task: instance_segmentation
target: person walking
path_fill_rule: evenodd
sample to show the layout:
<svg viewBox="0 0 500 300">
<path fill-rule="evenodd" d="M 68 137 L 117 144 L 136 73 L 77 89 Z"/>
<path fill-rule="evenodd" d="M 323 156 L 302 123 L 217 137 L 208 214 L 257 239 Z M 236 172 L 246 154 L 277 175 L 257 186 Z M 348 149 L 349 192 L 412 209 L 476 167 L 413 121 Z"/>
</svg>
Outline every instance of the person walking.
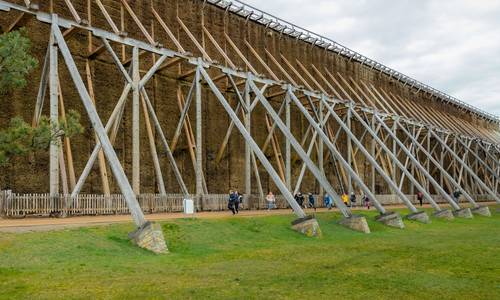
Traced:
<svg viewBox="0 0 500 300">
<path fill-rule="evenodd" d="M 270 191 L 269 191 L 266 197 L 266 199 L 268 206 L 268 211 L 275 208 L 275 204 L 276 200 L 274 194 Z"/>
<path fill-rule="evenodd" d="M 420 191 L 418 191 L 417 194 L 417 200 L 418 200 L 421 207 L 423 206 L 423 193 Z"/>
<path fill-rule="evenodd" d="M 238 208 L 243 208 L 243 195 L 242 195 L 238 193 Z"/>
<path fill-rule="evenodd" d="M 457 204 L 459 204 L 460 198 L 462 194 L 460 190 L 458 189 L 456 189 L 453 193 L 453 197 Z"/>
<path fill-rule="evenodd" d="M 295 200 L 300 207 L 303 208 L 304 201 L 304 197 L 302 193 L 300 191 L 294 196 Z"/>
<path fill-rule="evenodd" d="M 315 212 L 316 210 L 315 203 L 315 199 L 313 194 L 311 193 L 309 193 L 308 196 L 308 205 L 310 208 L 314 208 Z"/>
<path fill-rule="evenodd" d="M 234 205 L 234 209 L 236 212 L 236 214 L 239 214 L 240 212 L 240 205 L 243 198 L 243 197 L 238 191 L 234 191 L 235 197 Z"/>
<path fill-rule="evenodd" d="M 366 195 L 364 195 L 363 199 L 365 206 L 369 211 L 370 208 L 370 200 L 368 196 Z"/>
<path fill-rule="evenodd" d="M 345 206 L 348 206 L 349 199 L 348 195 L 344 192 L 341 197 L 343 202 Z"/>
<path fill-rule="evenodd" d="M 354 192 L 351 192 L 350 199 L 349 198 L 350 202 L 350 207 L 353 208 L 351 207 L 355 206 L 356 202 L 356 196 Z"/>
<path fill-rule="evenodd" d="M 240 202 L 242 197 L 236 189 L 235 194 L 234 208 L 237 215 L 239 212 Z"/>
<path fill-rule="evenodd" d="M 236 193 L 234 191 L 230 190 L 229 194 L 228 205 L 228 209 L 232 211 L 233 215 L 237 214 L 236 213 L 235 207 L 235 203 L 237 199 Z"/>
<path fill-rule="evenodd" d="M 333 205 L 331 197 L 330 198 L 329 194 L 325 194 L 324 199 L 324 203 L 326 207 L 327 208 L 329 209 L 327 210 L 331 210 Z"/>
</svg>

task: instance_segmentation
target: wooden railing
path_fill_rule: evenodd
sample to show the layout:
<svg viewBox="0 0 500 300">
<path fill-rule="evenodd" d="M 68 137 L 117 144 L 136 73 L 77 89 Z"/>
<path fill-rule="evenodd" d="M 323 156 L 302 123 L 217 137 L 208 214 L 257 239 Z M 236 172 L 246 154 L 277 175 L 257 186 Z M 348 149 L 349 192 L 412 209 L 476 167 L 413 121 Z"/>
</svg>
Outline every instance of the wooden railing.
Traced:
<svg viewBox="0 0 500 300">
<path fill-rule="evenodd" d="M 0 191 L 0 217 L 47 216 L 94 215 L 130 214 L 123 195 L 115 194 L 109 196 L 92 194 L 82 194 L 71 201 L 69 194 L 52 197 L 48 194 L 20 194 L 9 191 Z M 183 194 L 169 194 L 165 195 L 155 194 L 140 194 L 137 199 L 144 213 L 158 213 L 183 212 Z M 220 211 L 227 210 L 228 194 L 208 194 L 199 199 L 192 196 L 195 201 L 196 211 Z M 267 209 L 266 200 L 256 195 L 252 195 L 242 202 L 241 209 L 250 210 Z M 377 199 L 384 205 L 393 205 L 402 203 L 396 195 L 377 195 Z M 282 195 L 276 195 L 276 208 L 282 209 L 290 207 Z M 315 194 L 316 208 L 324 207 L 323 199 Z M 488 197 L 480 195 L 475 197 L 478 201 L 489 201 Z M 445 203 L 444 197 L 437 196 L 433 198 L 439 203 Z M 416 196 L 409 196 L 410 200 L 417 204 Z M 358 195 L 357 206 L 362 205 Z"/>
</svg>

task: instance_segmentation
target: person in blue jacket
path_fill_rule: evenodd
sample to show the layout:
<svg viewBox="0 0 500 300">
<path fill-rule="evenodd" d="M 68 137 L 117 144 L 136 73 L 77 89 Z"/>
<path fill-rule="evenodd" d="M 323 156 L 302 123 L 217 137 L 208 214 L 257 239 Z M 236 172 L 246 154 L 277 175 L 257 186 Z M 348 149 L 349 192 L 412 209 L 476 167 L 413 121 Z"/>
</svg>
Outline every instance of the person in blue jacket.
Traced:
<svg viewBox="0 0 500 300">
<path fill-rule="evenodd" d="M 239 212 L 240 206 L 242 202 L 243 197 L 237 190 L 233 193 L 235 193 L 236 201 L 234 201 L 234 207 L 237 215 Z"/>
<path fill-rule="evenodd" d="M 330 198 L 329 194 L 325 194 L 324 199 L 324 203 L 327 208 L 329 209 L 327 210 L 331 210 L 333 205 L 331 197 Z"/>
<path fill-rule="evenodd" d="M 232 211 L 233 215 L 237 214 L 236 213 L 235 204 L 236 206 L 236 201 L 238 201 L 238 197 L 236 193 L 234 191 L 230 190 L 229 194 L 228 205 L 228 209 Z"/>
<path fill-rule="evenodd" d="M 316 210 L 315 203 L 315 199 L 313 194 L 311 193 L 309 193 L 308 198 L 309 202 L 309 206 L 310 208 L 314 208 L 315 212 Z"/>
</svg>

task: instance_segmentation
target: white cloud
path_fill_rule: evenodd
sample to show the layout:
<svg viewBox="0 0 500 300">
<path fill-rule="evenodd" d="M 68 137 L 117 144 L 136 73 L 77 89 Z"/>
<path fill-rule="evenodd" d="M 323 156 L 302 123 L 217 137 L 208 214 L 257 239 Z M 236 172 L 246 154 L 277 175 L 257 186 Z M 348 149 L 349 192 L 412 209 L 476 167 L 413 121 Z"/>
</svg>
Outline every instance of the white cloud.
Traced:
<svg viewBox="0 0 500 300">
<path fill-rule="evenodd" d="M 314 0 L 245 0 L 251 5 L 341 43 L 348 47 L 432 86 L 448 93 L 483 110 L 500 116 L 500 0 L 423 0 L 419 1 L 407 0 Z"/>
</svg>

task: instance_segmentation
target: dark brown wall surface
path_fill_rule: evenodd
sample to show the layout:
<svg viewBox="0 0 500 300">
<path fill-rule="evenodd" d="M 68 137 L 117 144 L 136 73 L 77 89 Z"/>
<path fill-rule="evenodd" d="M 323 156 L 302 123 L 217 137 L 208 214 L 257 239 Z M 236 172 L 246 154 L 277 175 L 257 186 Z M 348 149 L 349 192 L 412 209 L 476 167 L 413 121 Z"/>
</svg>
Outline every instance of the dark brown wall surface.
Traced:
<svg viewBox="0 0 500 300">
<path fill-rule="evenodd" d="M 203 11 L 205 25 L 237 66 L 246 67 L 242 61 L 224 40 L 224 26 L 231 38 L 260 73 L 267 73 L 246 47 L 244 41 L 245 37 L 273 69 L 280 78 L 285 78 L 266 56 L 264 51 L 266 47 L 278 60 L 281 52 L 292 63 L 298 58 L 304 66 L 324 66 L 334 72 L 372 83 L 377 87 L 393 93 L 437 108 L 480 127 L 491 128 L 495 126 L 464 112 L 431 99 L 423 93 L 418 93 L 385 75 L 335 54 L 283 35 L 231 14 L 225 15 L 223 10 L 207 4 Z M 224 159 L 216 166 L 214 159 L 229 123 L 226 113 L 214 97 L 204 87 L 203 106 L 204 140 L 203 144 L 205 172 L 209 191 L 213 193 L 222 193 L 231 188 L 244 189 L 244 143 L 239 134 L 232 134 Z M 189 70 L 185 63 L 180 71 L 177 66 L 154 76 L 147 87 L 161 123 L 169 140 L 173 135 L 179 115 L 176 93 L 177 86 L 181 84 L 186 95 L 190 81 L 180 82 L 175 79 L 175 73 Z M 48 192 L 48 154 L 41 152 L 30 158 L 17 159 L 8 167 L 0 170 L 0 187 L 7 187 L 19 192 Z M 177 14 L 201 43 L 202 39 L 202 0 L 153 0 L 154 6 L 186 50 L 199 57 L 199 52 L 189 38 L 180 28 L 176 20 Z M 102 55 L 91 62 L 97 109 L 102 119 L 107 120 L 120 94 L 124 84 L 120 74 L 107 55 Z M 82 170 L 94 145 L 94 138 L 84 113 L 81 102 L 60 56 L 60 77 L 66 110 L 73 109 L 82 112 L 86 133 L 72 140 L 73 152 L 77 177 Z M 29 76 L 28 87 L 0 97 L 0 128 L 6 126 L 10 118 L 19 115 L 30 121 L 34 109 L 41 69 L 39 68 Z M 115 147 L 127 173 L 131 177 L 131 108 L 128 104 Z M 141 123 L 141 168 L 142 192 L 154 192 L 157 187 L 149 151 L 146 129 Z M 151 1 L 128 1 L 149 32 L 154 22 L 154 37 L 165 46 L 176 50 L 174 44 L 165 35 L 149 10 Z M 33 53 L 42 64 L 46 49 L 50 27 L 31 18 L 26 25 L 33 43 Z M 175 156 L 190 191 L 194 191 L 195 177 L 183 131 Z M 88 44 L 88 38 L 86 32 L 79 32 L 68 42 L 83 78 L 85 78 L 85 60 Z M 262 145 L 267 135 L 262 107 L 253 112 L 253 134 L 257 142 Z M 165 155 L 160 155 L 163 173 L 168 191 L 175 192 L 179 190 Z M 97 162 L 83 190 L 89 193 L 100 193 L 101 189 Z M 292 113 L 292 131 L 299 136 L 306 131 L 306 120 L 293 108 Z M 102 0 L 116 24 L 120 27 L 120 0 Z M 91 25 L 111 30 L 94 2 L 92 6 Z M 128 36 L 146 40 L 128 15 L 125 19 L 125 30 Z M 89 19 L 86 0 L 73 0 L 76 9 L 84 19 Z M 17 12 L 0 14 L 0 25 L 4 28 L 18 16 Z M 212 58 L 220 62 L 224 60 L 205 36 L 206 50 Z M 54 11 L 65 17 L 71 18 L 63 0 L 54 2 Z M 315 190 L 319 188 L 309 174 L 303 184 L 304 190 Z M 359 159 L 358 165 L 360 174 L 370 176 L 370 170 L 364 160 Z M 141 69 L 146 70 L 151 64 L 151 54 L 141 56 Z M 263 168 L 261 174 L 265 190 L 273 187 Z M 335 184 L 332 163 L 326 163 L 326 171 Z M 49 1 L 40 1 L 41 10 L 49 11 Z M 298 160 L 293 167 L 295 177 L 301 168 Z M 379 188 L 377 192 L 387 192 L 382 183 L 378 182 Z M 191 123 L 194 129 L 194 108 L 190 112 Z M 235 107 L 234 94 L 226 93 Z M 132 49 L 126 49 L 126 57 L 130 58 Z M 113 192 L 118 190 L 110 176 Z M 114 45 L 114 49 L 121 55 L 121 47 Z M 284 140 L 280 136 L 282 149 L 284 152 Z M 94 38 L 95 47 L 101 44 Z M 346 151 L 344 145 L 340 145 L 341 151 Z M 268 151 L 268 157 L 273 158 L 272 152 Z M 46 105 L 43 113 L 49 113 Z M 159 150 L 162 145 L 157 141 Z M 252 189 L 257 192 L 255 184 Z"/>
</svg>

